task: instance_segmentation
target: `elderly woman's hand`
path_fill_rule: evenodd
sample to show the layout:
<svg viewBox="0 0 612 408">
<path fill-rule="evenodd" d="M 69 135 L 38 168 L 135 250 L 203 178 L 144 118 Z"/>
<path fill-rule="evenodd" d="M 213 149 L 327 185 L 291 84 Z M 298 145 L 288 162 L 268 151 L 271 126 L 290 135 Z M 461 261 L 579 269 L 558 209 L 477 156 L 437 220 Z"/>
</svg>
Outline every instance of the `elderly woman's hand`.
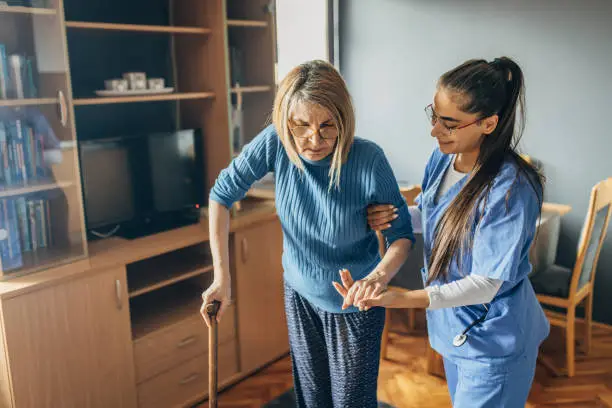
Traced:
<svg viewBox="0 0 612 408">
<path fill-rule="evenodd" d="M 342 308 L 344 310 L 353 305 L 359 308 L 361 311 L 366 310 L 364 302 L 366 299 L 376 298 L 385 291 L 387 286 L 383 275 L 380 274 L 375 271 L 362 280 L 354 281 L 349 271 L 343 268 L 340 272 L 342 286 L 337 282 L 333 282 L 335 289 L 343 296 L 344 300 Z"/>
</svg>

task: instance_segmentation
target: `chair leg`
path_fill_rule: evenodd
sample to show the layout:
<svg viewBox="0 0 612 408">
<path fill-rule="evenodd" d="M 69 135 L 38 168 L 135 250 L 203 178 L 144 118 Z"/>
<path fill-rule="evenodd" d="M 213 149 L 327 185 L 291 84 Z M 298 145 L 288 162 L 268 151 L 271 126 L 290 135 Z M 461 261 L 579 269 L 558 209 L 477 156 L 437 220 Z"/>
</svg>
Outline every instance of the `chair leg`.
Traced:
<svg viewBox="0 0 612 408">
<path fill-rule="evenodd" d="M 443 358 L 440 354 L 433 350 L 428 341 L 426 352 L 426 372 L 431 375 L 439 377 L 445 379 L 445 374 Z"/>
<path fill-rule="evenodd" d="M 592 323 L 593 301 L 593 293 L 590 293 L 585 300 L 585 319 L 584 346 L 584 350 L 585 354 L 589 354 L 591 350 L 592 332 Z"/>
<path fill-rule="evenodd" d="M 381 359 L 386 361 L 387 355 L 388 344 L 389 338 L 389 334 L 391 322 L 391 313 L 390 309 L 385 309 L 385 322 L 381 342 Z"/>
<path fill-rule="evenodd" d="M 409 328 L 411 332 L 415 330 L 416 328 L 416 309 L 412 308 L 410 309 L 409 310 Z"/>
<path fill-rule="evenodd" d="M 575 374 L 575 312 L 576 306 L 570 306 L 567 311 L 566 343 L 567 371 L 568 377 L 573 377 Z"/>
</svg>

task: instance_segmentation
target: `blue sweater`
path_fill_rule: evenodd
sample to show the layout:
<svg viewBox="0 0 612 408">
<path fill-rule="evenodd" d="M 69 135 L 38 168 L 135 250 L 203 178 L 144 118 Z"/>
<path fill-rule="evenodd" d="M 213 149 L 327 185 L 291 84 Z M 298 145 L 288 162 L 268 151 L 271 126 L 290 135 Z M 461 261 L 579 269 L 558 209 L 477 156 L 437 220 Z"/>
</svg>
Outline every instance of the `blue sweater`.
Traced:
<svg viewBox="0 0 612 408">
<path fill-rule="evenodd" d="M 276 209 L 284 232 L 283 255 L 284 278 L 289 285 L 316 307 L 332 313 L 355 312 L 355 307 L 341 311 L 342 298 L 333 287 L 332 281 L 340 282 L 339 270 L 347 267 L 355 280 L 363 278 L 373 270 L 380 261 L 376 234 L 367 225 L 367 206 L 376 203 L 389 203 L 399 208 L 399 216 L 384 233 L 388 245 L 399 239 L 405 238 L 414 241 L 409 213 L 391 168 L 381 148 L 372 142 L 356 137 L 341 172 L 340 189 L 328 189 L 331 157 L 315 162 L 302 158 L 305 168 L 303 173 L 290 161 L 273 125 L 262 131 L 219 176 L 211 191 L 210 198 L 228 208 L 235 202 L 243 198 L 252 184 L 270 172 L 274 172 L 275 184 Z"/>
</svg>

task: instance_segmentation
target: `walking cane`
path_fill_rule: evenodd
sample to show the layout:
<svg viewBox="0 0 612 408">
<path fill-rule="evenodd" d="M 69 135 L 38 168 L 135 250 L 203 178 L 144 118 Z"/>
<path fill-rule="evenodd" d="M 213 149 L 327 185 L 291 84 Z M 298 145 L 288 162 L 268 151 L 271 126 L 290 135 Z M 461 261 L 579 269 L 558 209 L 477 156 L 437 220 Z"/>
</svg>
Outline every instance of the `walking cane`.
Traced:
<svg viewBox="0 0 612 408">
<path fill-rule="evenodd" d="M 218 364 L 217 353 L 218 329 L 216 319 L 220 304 L 220 302 L 216 300 L 206 306 L 206 313 L 208 314 L 210 322 L 209 335 L 209 342 L 208 346 L 209 350 L 209 408 L 217 408 L 217 389 L 218 385 L 217 368 Z"/>
</svg>

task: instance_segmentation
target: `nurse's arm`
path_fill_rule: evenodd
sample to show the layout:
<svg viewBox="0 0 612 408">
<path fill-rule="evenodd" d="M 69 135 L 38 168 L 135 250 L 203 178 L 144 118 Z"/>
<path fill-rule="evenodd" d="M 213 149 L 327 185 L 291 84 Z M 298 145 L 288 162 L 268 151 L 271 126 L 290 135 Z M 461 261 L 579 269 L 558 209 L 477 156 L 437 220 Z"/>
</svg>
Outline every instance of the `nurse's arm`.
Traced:
<svg viewBox="0 0 612 408">
<path fill-rule="evenodd" d="M 428 286 L 423 290 L 419 290 L 407 292 L 399 292 L 389 291 L 382 294 L 379 298 L 375 298 L 370 302 L 363 302 L 367 306 L 382 306 L 390 308 L 427 308 L 431 310 L 446 308 L 466 306 L 478 304 L 486 304 L 491 302 L 499 290 L 504 281 L 471 274 L 461 279 L 438 286 Z"/>
<path fill-rule="evenodd" d="M 379 295 L 379 296 L 364 300 L 362 303 L 366 311 L 370 308 L 378 306 L 388 308 L 417 308 L 424 309 L 429 307 L 430 301 L 428 294 L 425 290 L 419 289 L 421 290 L 407 291 L 388 290 Z"/>
</svg>

